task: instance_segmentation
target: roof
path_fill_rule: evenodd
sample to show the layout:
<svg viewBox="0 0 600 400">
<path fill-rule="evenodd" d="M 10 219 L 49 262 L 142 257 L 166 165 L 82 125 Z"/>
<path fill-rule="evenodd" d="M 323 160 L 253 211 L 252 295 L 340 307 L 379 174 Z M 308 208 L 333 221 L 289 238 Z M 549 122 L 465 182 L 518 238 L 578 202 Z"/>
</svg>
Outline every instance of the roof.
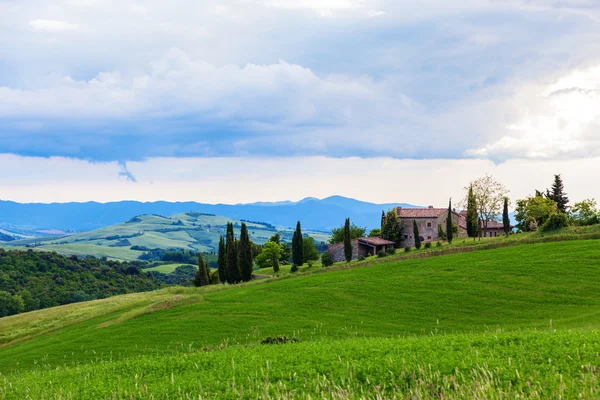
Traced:
<svg viewBox="0 0 600 400">
<path fill-rule="evenodd" d="M 406 218 L 410 219 L 419 218 L 437 218 L 442 215 L 448 212 L 448 208 L 435 208 L 431 206 L 427 208 L 407 208 L 397 207 L 396 212 L 399 218 Z M 457 211 L 453 211 L 454 214 L 458 215 Z"/>
<path fill-rule="evenodd" d="M 466 211 L 464 211 L 460 213 L 459 218 L 459 227 L 465 229 L 467 229 L 467 224 Z M 489 220 L 487 228 L 490 229 L 504 229 L 504 224 L 493 220 Z M 511 229 L 515 227 L 511 225 L 510 225 Z"/>
<path fill-rule="evenodd" d="M 391 241 L 387 240 L 377 237 L 364 237 L 362 238 L 358 238 L 359 242 L 363 242 L 374 246 L 389 245 L 394 245 L 395 243 Z"/>
</svg>

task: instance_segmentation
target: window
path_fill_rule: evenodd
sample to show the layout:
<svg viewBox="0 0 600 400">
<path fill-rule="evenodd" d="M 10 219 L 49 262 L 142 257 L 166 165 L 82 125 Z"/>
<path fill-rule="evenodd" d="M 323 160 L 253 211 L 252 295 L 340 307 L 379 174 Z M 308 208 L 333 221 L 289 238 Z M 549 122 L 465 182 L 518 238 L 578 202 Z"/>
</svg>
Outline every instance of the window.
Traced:
<svg viewBox="0 0 600 400">
<path fill-rule="evenodd" d="M 404 238 L 407 239 L 408 239 L 408 235 L 404 235 Z"/>
<path fill-rule="evenodd" d="M 430 240 L 433 238 L 430 236 L 428 236 L 427 239 Z"/>
<path fill-rule="evenodd" d="M 432 223 L 430 222 L 428 222 L 427 225 L 428 228 L 431 228 L 432 227 Z"/>
</svg>

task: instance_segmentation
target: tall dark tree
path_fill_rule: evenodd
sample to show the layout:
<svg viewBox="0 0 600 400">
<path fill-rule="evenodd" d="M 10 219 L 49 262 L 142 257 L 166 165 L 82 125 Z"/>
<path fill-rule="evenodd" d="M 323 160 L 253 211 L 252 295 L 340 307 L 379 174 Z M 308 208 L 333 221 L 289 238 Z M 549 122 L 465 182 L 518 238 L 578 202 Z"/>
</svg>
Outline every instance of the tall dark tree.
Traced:
<svg viewBox="0 0 600 400">
<path fill-rule="evenodd" d="M 238 246 L 238 254 L 239 268 L 241 273 L 241 277 L 242 281 L 247 282 L 252 279 L 253 264 L 252 253 L 252 244 L 251 244 L 247 228 L 245 223 L 242 223 L 241 227 L 240 238 Z"/>
<path fill-rule="evenodd" d="M 385 220 L 385 213 L 382 209 L 381 223 L 381 227 L 380 228 L 382 232 L 384 230 Z"/>
<path fill-rule="evenodd" d="M 209 277 L 208 268 L 204 261 L 201 253 L 199 251 L 198 256 L 198 270 L 195 275 L 194 281 L 194 285 L 198 287 L 205 286 L 209 285 L 210 281 Z"/>
<path fill-rule="evenodd" d="M 292 255 L 293 263 L 298 266 L 302 266 L 304 264 L 303 247 L 303 238 L 302 234 L 300 221 L 298 221 L 296 229 L 293 236 L 292 243 Z"/>
<path fill-rule="evenodd" d="M 446 234 L 448 243 L 451 244 L 453 239 L 453 221 L 452 217 L 453 217 L 452 207 L 451 198 L 449 202 L 449 203 L 447 219 L 446 224 Z"/>
<path fill-rule="evenodd" d="M 385 220 L 383 228 L 381 233 L 381 237 L 386 240 L 392 241 L 396 243 L 396 247 L 400 246 L 403 240 L 402 235 L 403 235 L 404 225 L 400 221 L 396 209 L 392 208 L 387 213 L 385 216 Z"/>
<path fill-rule="evenodd" d="M 567 195 L 564 191 L 564 185 L 560 174 L 555 175 L 554 182 L 551 189 L 546 191 L 546 197 L 556 202 L 558 209 L 561 213 L 567 213 L 568 207 L 569 199 Z"/>
<path fill-rule="evenodd" d="M 478 226 L 477 228 L 478 215 L 477 204 L 475 196 L 473 192 L 473 187 L 474 186 L 470 185 L 468 194 L 467 203 L 467 213 L 466 217 L 467 231 L 468 237 L 476 238 L 477 236 Z"/>
<path fill-rule="evenodd" d="M 226 248 L 226 254 L 227 276 L 227 282 L 231 284 L 239 283 L 241 280 L 241 276 L 238 263 L 238 244 L 235 238 L 233 224 L 229 222 L 227 227 Z"/>
<path fill-rule="evenodd" d="M 510 232 L 511 228 L 510 227 L 510 219 L 509 215 L 508 204 L 509 200 L 508 197 L 505 197 L 503 212 L 503 227 L 506 237 Z"/>
<path fill-rule="evenodd" d="M 226 258 L 225 241 L 223 237 L 224 236 L 220 236 L 218 251 L 218 262 L 217 260 L 219 279 L 222 284 L 224 284 L 227 282 L 227 275 Z"/>
<path fill-rule="evenodd" d="M 422 248 L 421 247 L 421 243 L 420 234 L 416 220 L 413 220 L 413 231 L 415 246 L 418 249 Z"/>
<path fill-rule="evenodd" d="M 352 260 L 352 256 L 353 250 L 351 241 L 350 224 L 350 218 L 345 219 L 344 232 L 344 252 L 345 258 L 348 263 Z"/>
</svg>

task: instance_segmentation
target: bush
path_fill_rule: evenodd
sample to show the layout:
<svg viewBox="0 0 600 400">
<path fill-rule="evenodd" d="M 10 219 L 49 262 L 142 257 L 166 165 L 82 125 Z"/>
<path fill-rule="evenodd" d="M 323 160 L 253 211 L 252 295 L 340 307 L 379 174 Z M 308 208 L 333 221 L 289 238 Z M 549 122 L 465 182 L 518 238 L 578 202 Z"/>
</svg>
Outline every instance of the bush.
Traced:
<svg viewBox="0 0 600 400">
<path fill-rule="evenodd" d="M 334 262 L 333 257 L 329 252 L 324 252 L 321 257 L 322 264 L 324 267 L 328 267 L 333 265 Z"/>
<path fill-rule="evenodd" d="M 538 230 L 538 224 L 534 217 L 528 217 L 525 222 L 526 230 L 532 232 L 534 232 Z"/>
<path fill-rule="evenodd" d="M 365 259 L 365 257 L 363 256 L 359 256 L 358 259 L 358 261 L 364 261 Z"/>
<path fill-rule="evenodd" d="M 427 242 L 427 244 L 426 242 L 424 246 L 425 248 L 426 249 L 430 249 L 432 246 L 431 242 Z"/>
<path fill-rule="evenodd" d="M 394 255 L 396 252 L 395 248 L 388 248 L 386 251 L 386 253 L 390 255 Z"/>
<path fill-rule="evenodd" d="M 567 227 L 569 224 L 569 220 L 567 214 L 561 213 L 559 214 L 551 214 L 547 221 L 539 227 L 540 231 L 545 232 L 553 231 Z"/>
<path fill-rule="evenodd" d="M 442 247 L 442 242 L 441 241 L 437 241 L 436 246 L 438 247 Z"/>
<path fill-rule="evenodd" d="M 406 253 L 410 252 L 412 248 L 410 246 L 406 246 L 404 249 L 404 250 Z"/>
<path fill-rule="evenodd" d="M 377 252 L 377 257 L 382 258 L 387 256 L 387 253 L 385 251 L 381 250 Z"/>
<path fill-rule="evenodd" d="M 310 269 L 311 268 L 312 268 L 314 264 L 314 260 L 308 260 L 307 263 Z"/>
<path fill-rule="evenodd" d="M 294 263 L 291 268 L 291 272 L 294 273 L 298 271 L 298 266 Z"/>
</svg>

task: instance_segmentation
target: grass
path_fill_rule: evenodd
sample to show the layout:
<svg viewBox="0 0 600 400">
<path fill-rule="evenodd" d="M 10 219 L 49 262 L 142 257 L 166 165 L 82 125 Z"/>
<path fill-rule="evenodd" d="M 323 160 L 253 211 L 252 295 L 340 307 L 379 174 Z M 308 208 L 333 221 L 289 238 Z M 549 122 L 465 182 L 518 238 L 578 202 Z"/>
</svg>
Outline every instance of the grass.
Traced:
<svg viewBox="0 0 600 400">
<path fill-rule="evenodd" d="M 165 264 L 150 268 L 147 268 L 143 270 L 146 272 L 155 271 L 160 273 L 169 274 L 175 271 L 178 267 L 183 266 L 189 265 L 191 264 L 186 264 L 176 263 L 174 264 Z M 196 265 L 191 265 L 194 266 L 197 270 L 198 266 Z"/>
<path fill-rule="evenodd" d="M 403 338 L 359 338 L 336 341 L 319 341 L 277 345 L 234 346 L 210 351 L 192 351 L 175 355 L 137 357 L 118 361 L 98 360 L 90 364 L 54 369 L 39 365 L 33 370 L 0 377 L 0 399 L 44 398 L 48 399 L 135 398 L 255 398 L 270 399 L 313 398 L 336 399 L 388 398 L 499 399 L 525 398 L 542 399 L 598 398 L 600 385 L 598 370 L 600 345 L 600 331 L 525 332 L 493 333 Z"/>
<path fill-rule="evenodd" d="M 224 344 L 250 344 L 266 336 L 286 335 L 306 341 L 363 337 L 401 337 L 413 335 L 475 333 L 498 328 L 505 330 L 595 328 L 600 327 L 600 267 L 600 241 L 590 240 L 529 245 L 419 259 L 412 259 L 285 279 L 259 281 L 233 288 L 221 285 L 202 289 L 182 288 L 175 295 L 172 289 L 137 295 L 131 305 L 123 304 L 117 308 L 102 308 L 118 297 L 99 301 L 96 309 L 73 322 L 66 317 L 67 313 L 44 310 L 32 317 L 28 314 L 0 319 L 0 371 L 28 370 L 42 363 L 51 367 L 66 366 L 110 357 L 114 360 L 141 355 L 168 354 Z M 50 328 L 31 332 L 30 324 L 39 324 Z"/>
</svg>

